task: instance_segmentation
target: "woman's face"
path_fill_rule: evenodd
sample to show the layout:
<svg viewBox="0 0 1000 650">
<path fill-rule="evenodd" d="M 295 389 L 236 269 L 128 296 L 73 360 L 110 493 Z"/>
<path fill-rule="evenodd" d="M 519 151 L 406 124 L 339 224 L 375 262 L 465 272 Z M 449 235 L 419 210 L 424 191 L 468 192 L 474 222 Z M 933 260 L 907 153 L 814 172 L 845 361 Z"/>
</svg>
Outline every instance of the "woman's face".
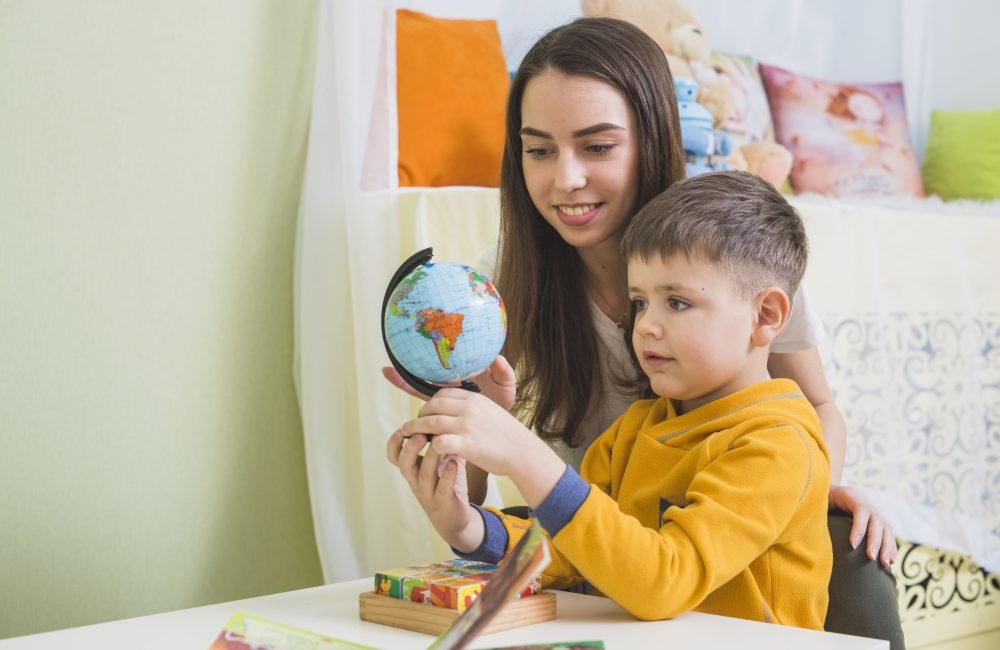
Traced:
<svg viewBox="0 0 1000 650">
<path fill-rule="evenodd" d="M 523 165 L 526 187 L 537 210 L 565 241 L 574 247 L 617 246 L 631 217 L 635 213 L 639 179 L 639 159 L 635 119 L 630 105 L 618 89 L 604 82 L 585 76 L 571 76 L 555 71 L 548 71 L 533 78 L 526 84 L 521 104 Z"/>
</svg>

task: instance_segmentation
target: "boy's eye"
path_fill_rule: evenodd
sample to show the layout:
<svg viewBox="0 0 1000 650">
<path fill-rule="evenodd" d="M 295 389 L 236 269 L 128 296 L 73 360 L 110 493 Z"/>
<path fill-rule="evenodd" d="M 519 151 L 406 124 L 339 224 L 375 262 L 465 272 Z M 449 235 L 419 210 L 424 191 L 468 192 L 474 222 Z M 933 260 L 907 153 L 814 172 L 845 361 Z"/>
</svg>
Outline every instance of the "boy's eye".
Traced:
<svg viewBox="0 0 1000 650">
<path fill-rule="evenodd" d="M 634 312 L 639 312 L 644 311 L 647 305 L 645 299 L 641 298 L 633 298 L 631 301 L 631 307 Z"/>
<path fill-rule="evenodd" d="M 670 309 L 676 311 L 682 311 L 687 309 L 690 305 L 682 300 L 675 298 L 670 298 L 667 300 L 667 304 Z"/>
</svg>

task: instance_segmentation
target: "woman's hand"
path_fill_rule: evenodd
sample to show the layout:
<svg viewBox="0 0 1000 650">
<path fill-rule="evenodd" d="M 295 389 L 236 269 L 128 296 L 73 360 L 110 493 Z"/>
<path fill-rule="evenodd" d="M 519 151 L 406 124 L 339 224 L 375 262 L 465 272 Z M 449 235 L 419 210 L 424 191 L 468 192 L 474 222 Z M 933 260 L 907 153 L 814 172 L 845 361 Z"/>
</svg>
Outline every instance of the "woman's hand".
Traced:
<svg viewBox="0 0 1000 650">
<path fill-rule="evenodd" d="M 501 354 L 486 370 L 470 379 L 479 385 L 482 393 L 506 410 L 509 411 L 513 405 L 516 395 L 516 380 L 514 370 Z M 392 366 L 382 367 L 382 374 L 390 383 L 412 396 L 427 402 L 428 397 L 409 386 Z"/>
<path fill-rule="evenodd" d="M 857 548 L 867 532 L 867 542 L 866 555 L 873 560 L 878 558 L 882 565 L 887 566 L 894 563 L 898 551 L 892 526 L 860 492 L 852 488 L 832 484 L 829 495 L 829 503 L 831 507 L 840 509 L 852 515 L 853 523 L 850 535 L 850 543 L 853 548 Z"/>
<path fill-rule="evenodd" d="M 405 439 L 397 429 L 390 437 L 387 443 L 387 457 L 392 464 L 397 466 L 436 530 L 449 545 L 462 552 L 472 552 L 481 545 L 485 532 L 482 519 L 469 504 L 464 459 L 444 456 L 429 448 L 424 456 L 419 453 L 427 444 L 427 437 L 420 434 Z"/>
</svg>

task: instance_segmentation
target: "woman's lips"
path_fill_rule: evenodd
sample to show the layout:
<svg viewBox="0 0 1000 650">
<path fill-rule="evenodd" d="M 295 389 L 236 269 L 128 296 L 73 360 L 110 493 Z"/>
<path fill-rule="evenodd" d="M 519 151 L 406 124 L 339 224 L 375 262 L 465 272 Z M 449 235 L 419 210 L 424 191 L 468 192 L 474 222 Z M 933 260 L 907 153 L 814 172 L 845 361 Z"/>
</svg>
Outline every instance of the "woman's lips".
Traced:
<svg viewBox="0 0 1000 650">
<path fill-rule="evenodd" d="M 576 227 L 586 225 L 596 218 L 602 204 L 597 203 L 593 204 L 578 204 L 570 205 L 564 204 L 555 206 L 557 215 L 561 222 L 567 225 Z"/>
</svg>

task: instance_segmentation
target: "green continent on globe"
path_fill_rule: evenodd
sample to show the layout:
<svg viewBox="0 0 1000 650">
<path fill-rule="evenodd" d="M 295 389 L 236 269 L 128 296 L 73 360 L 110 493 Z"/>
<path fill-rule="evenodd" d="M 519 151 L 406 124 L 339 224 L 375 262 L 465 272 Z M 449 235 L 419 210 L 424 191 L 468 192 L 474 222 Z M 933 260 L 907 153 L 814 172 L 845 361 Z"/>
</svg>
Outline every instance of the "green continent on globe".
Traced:
<svg viewBox="0 0 1000 650">
<path fill-rule="evenodd" d="M 442 309 L 427 308 L 421 310 L 417 315 L 417 332 L 433 342 L 441 365 L 446 369 L 450 369 L 450 357 L 454 349 L 457 338 L 462 334 L 464 315 L 459 313 L 445 313 Z"/>
<path fill-rule="evenodd" d="M 486 299 L 498 300 L 499 297 L 494 287 L 486 277 L 474 269 L 470 269 L 468 274 L 470 285 L 475 294 Z"/>
<path fill-rule="evenodd" d="M 418 268 L 403 279 L 394 291 L 390 305 L 390 312 L 395 316 L 406 317 L 410 315 L 408 311 L 399 304 L 407 299 L 417 284 L 427 276 L 426 271 L 422 268 Z"/>
</svg>

